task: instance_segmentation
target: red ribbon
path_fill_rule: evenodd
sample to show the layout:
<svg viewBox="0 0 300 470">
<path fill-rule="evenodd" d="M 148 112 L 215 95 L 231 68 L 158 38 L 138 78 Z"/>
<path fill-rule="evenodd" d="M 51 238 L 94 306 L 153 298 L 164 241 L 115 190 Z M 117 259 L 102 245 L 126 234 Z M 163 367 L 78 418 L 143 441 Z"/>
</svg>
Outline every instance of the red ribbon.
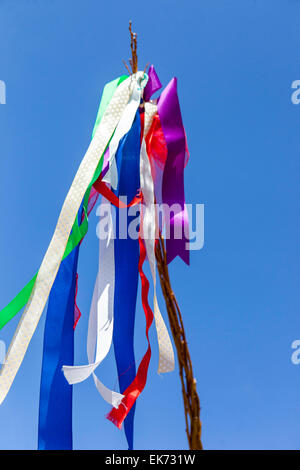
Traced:
<svg viewBox="0 0 300 470">
<path fill-rule="evenodd" d="M 99 179 L 97 179 L 93 186 L 97 192 L 103 195 L 110 203 L 119 208 L 127 208 L 136 205 L 140 203 L 142 199 L 142 196 L 143 195 L 139 194 L 133 198 L 131 202 L 127 205 L 118 198 L 104 182 Z"/>
<path fill-rule="evenodd" d="M 74 310 L 74 322 L 73 329 L 75 330 L 76 327 L 79 320 L 81 316 L 81 312 L 79 308 L 77 303 L 78 285 L 78 273 L 76 273 L 76 285 L 75 289 Z M 87 208 L 87 215 L 89 216 L 90 213 L 93 209 L 97 201 L 99 195 L 97 191 L 92 187 L 89 197 Z M 83 221 L 84 217 L 84 211 L 82 211 L 81 222 Z M 83 238 L 80 242 L 80 246 L 83 240 Z"/>
<path fill-rule="evenodd" d="M 154 163 L 163 171 L 168 154 L 167 146 L 161 125 L 160 119 L 158 114 L 155 114 L 149 131 L 146 137 L 146 144 L 147 152 L 151 164 L 153 180 L 155 180 L 155 170 Z"/>
<path fill-rule="evenodd" d="M 81 313 L 79 308 L 77 304 L 78 285 L 78 273 L 76 273 L 76 284 L 75 291 L 74 308 L 74 323 L 73 327 L 74 331 L 80 318 L 81 317 Z"/>
</svg>

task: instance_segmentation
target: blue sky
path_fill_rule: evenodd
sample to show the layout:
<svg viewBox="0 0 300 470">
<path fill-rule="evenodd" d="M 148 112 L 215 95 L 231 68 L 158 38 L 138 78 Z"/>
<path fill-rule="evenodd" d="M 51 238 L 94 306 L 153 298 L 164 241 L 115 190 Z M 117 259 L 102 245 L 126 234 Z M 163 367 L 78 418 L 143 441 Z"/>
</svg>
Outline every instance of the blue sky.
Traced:
<svg viewBox="0 0 300 470">
<path fill-rule="evenodd" d="M 7 104 L 0 106 L 0 191 L 2 223 L 0 234 L 0 307 L 5 306 L 38 269 L 53 232 L 62 203 L 89 142 L 103 85 L 125 71 L 121 61 L 129 57 L 128 22 L 131 18 L 138 36 L 140 69 L 149 61 L 154 64 L 164 85 L 174 76 L 178 77 L 179 93 L 191 156 L 185 175 L 187 203 L 205 203 L 205 244 L 203 249 L 192 253 L 190 268 L 176 260 L 171 266 L 172 283 L 182 309 L 202 407 L 203 442 L 206 449 L 300 449 L 300 367 L 291 363 L 291 343 L 300 337 L 299 255 L 300 163 L 299 145 L 300 107 L 291 103 L 291 83 L 300 78 L 300 2 L 296 0 L 153 0 L 147 7 L 136 1 L 101 2 L 94 0 L 0 0 L 0 77 L 7 85 Z M 138 449 L 187 449 L 178 372 L 160 378 L 156 373 L 157 351 L 154 332 L 152 328 L 153 354 L 147 386 L 137 403 L 134 447 Z M 10 393 L 0 408 L 0 449 L 35 449 L 37 444 L 38 406 L 44 320 L 43 316 Z M 104 418 L 109 408 L 98 396 L 91 379 L 74 388 L 74 447 L 80 449 L 126 449 L 125 435 Z M 80 255 L 78 301 L 83 315 L 76 330 L 76 363 L 85 363 L 85 343 L 89 308 L 97 266 L 96 216 L 94 215 Z M 143 312 L 139 304 L 136 325 L 136 349 L 138 362 L 146 349 Z M 113 387 L 116 381 L 116 373 L 111 355 L 101 369 L 107 384 Z M 0 332 L 0 338 L 9 343 L 17 324 L 16 318 Z"/>
</svg>

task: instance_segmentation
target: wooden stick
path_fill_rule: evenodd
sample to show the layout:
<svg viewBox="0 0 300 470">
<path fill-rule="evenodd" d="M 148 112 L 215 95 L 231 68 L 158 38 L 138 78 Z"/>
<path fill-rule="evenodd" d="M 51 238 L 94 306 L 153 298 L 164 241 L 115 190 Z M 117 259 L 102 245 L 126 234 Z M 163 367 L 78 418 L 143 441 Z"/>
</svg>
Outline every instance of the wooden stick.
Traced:
<svg viewBox="0 0 300 470">
<path fill-rule="evenodd" d="M 124 59 L 123 62 L 123 63 L 129 74 L 130 76 L 131 74 L 131 72 L 126 62 L 125 61 Z"/>
<path fill-rule="evenodd" d="M 138 70 L 138 66 L 137 47 L 137 34 L 132 32 L 132 23 L 130 20 L 129 24 L 129 28 L 131 39 L 131 49 L 132 57 L 130 61 L 131 66 L 132 70 L 132 73 L 136 73 Z"/>
<path fill-rule="evenodd" d="M 190 450 L 203 450 L 201 438 L 200 403 L 196 388 L 196 380 L 193 374 L 192 363 L 187 342 L 185 332 L 182 316 L 175 296 L 171 286 L 166 257 L 166 253 L 164 241 L 160 233 L 160 239 L 156 246 L 156 257 L 161 286 L 166 305 L 168 315 L 172 334 L 177 352 L 184 407 L 185 416 L 186 430 Z"/>
</svg>

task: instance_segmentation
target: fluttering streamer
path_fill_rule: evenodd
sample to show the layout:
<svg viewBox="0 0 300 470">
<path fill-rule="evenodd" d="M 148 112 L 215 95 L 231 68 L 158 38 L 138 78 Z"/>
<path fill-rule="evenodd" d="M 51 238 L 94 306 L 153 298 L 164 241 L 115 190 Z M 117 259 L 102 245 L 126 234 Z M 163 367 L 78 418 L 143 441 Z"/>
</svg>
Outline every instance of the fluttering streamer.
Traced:
<svg viewBox="0 0 300 470">
<path fill-rule="evenodd" d="M 134 345 L 134 330 L 135 316 L 138 282 L 138 273 L 139 247 L 138 240 L 120 237 L 119 222 L 120 216 L 119 212 L 124 209 L 116 208 L 116 215 L 115 263 L 115 288 L 116 292 L 114 303 L 115 323 L 113 337 L 114 349 L 117 367 L 120 392 L 124 395 L 124 392 L 133 381 L 136 375 Z M 139 174 L 140 130 L 140 119 L 139 112 L 136 112 L 135 118 L 132 127 L 120 145 L 118 150 L 117 157 L 120 176 L 117 192 L 117 197 L 126 196 L 129 201 L 133 199 L 140 188 Z M 133 449 L 133 426 L 135 407 L 133 407 L 124 423 L 125 431 L 129 449 Z M 130 222 L 130 217 L 128 217 L 126 230 Z M 124 409 L 124 404 L 119 405 L 119 409 Z"/>
<path fill-rule="evenodd" d="M 104 88 L 89 147 L 81 163 L 66 197 L 52 238 L 38 272 L 9 304 L 0 311 L 0 330 L 25 307 L 0 372 L 0 403 L 4 400 L 15 378 L 48 299 L 48 306 L 45 326 L 40 394 L 38 449 L 72 449 L 72 386 L 91 377 L 100 395 L 111 408 L 106 417 L 121 429 L 123 422 L 129 450 L 134 448 L 134 419 L 136 402 L 146 385 L 151 357 L 149 332 L 154 320 L 158 343 L 158 373 L 172 372 L 175 366 L 172 343 L 158 303 L 156 287 L 156 266 L 155 247 L 160 230 L 170 230 L 166 241 L 167 261 L 171 262 L 177 255 L 189 264 L 189 254 L 186 243 L 188 239 L 188 224 L 184 190 L 184 170 L 186 163 L 187 146 L 177 92 L 177 80 L 173 78 L 157 99 L 151 98 L 162 86 L 155 69 L 152 65 L 148 71 L 120 77 L 107 84 Z M 106 226 L 103 233 L 99 233 L 99 264 L 90 309 L 87 339 L 87 359 L 85 364 L 74 365 L 74 332 L 81 314 L 77 302 L 78 281 L 77 264 L 80 245 L 88 229 L 88 217 L 99 196 L 101 200 L 99 210 L 101 217 L 106 210 Z M 141 301 L 145 317 L 146 351 L 137 368 L 134 350 L 135 315 L 139 280 L 141 284 Z M 99 378 L 97 369 L 107 356 L 113 343 L 119 387 L 119 391 L 108 388 Z M 169 221 L 166 212 L 160 221 L 155 203 L 172 206 L 173 211 Z M 121 229 L 120 224 L 126 214 L 126 234 Z M 149 263 L 151 279 L 146 278 L 145 263 Z M 151 284 L 153 288 L 151 299 L 149 295 Z"/>
<path fill-rule="evenodd" d="M 78 246 L 63 260 L 49 297 L 46 321 L 45 326 L 42 369 L 40 391 L 38 446 L 39 450 L 47 450 L 72 449 L 72 387 L 68 386 L 61 373 L 61 368 L 64 361 L 72 365 L 74 358 L 74 304 L 76 281 L 77 265 L 79 246 Z"/>
</svg>

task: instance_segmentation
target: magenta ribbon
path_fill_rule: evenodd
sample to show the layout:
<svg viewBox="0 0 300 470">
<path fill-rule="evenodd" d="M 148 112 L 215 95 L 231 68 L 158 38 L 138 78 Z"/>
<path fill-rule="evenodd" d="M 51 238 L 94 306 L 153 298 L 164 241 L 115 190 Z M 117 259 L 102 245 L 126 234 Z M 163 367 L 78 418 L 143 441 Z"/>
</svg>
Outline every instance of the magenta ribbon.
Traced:
<svg viewBox="0 0 300 470">
<path fill-rule="evenodd" d="M 158 112 L 162 128 L 167 145 L 168 153 L 163 173 L 162 188 L 162 200 L 170 209 L 173 205 L 174 212 L 170 212 L 170 221 L 169 236 L 166 240 L 167 263 L 169 263 L 178 255 L 187 264 L 189 264 L 188 235 L 189 231 L 188 216 L 185 205 L 184 182 L 184 172 L 186 152 L 186 138 L 180 108 L 177 91 L 177 79 L 173 78 L 162 92 L 158 100 Z M 153 66 L 151 66 L 148 73 L 149 80 L 145 89 L 147 98 L 150 99 L 153 93 L 158 90 L 159 80 Z"/>
<path fill-rule="evenodd" d="M 149 68 L 148 73 L 148 81 L 144 90 L 144 94 L 143 97 L 145 101 L 149 101 L 154 93 L 163 87 L 162 86 L 162 85 L 157 74 L 153 65 L 152 64 Z"/>
<path fill-rule="evenodd" d="M 103 165 L 102 170 L 100 176 L 101 179 L 105 176 L 109 168 L 109 147 L 107 147 L 106 152 L 105 150 L 103 161 Z"/>
</svg>

